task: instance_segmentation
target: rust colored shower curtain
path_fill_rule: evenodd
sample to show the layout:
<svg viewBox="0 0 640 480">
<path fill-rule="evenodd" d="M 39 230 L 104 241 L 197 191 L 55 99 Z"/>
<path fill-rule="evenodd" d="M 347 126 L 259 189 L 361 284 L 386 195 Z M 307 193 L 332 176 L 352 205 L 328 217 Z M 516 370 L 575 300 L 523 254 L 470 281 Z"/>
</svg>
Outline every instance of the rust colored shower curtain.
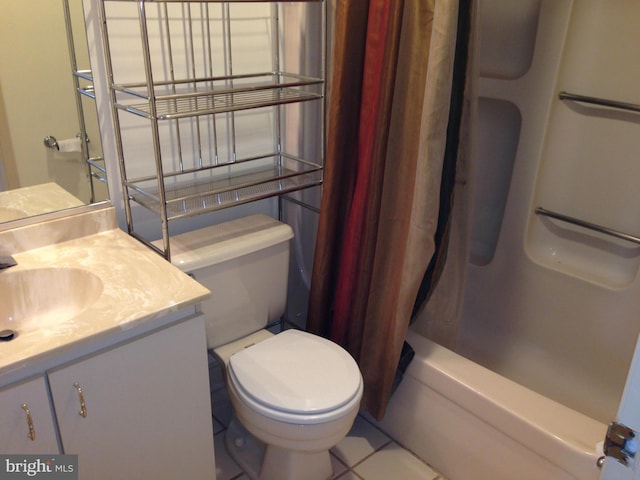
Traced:
<svg viewBox="0 0 640 480">
<path fill-rule="evenodd" d="M 362 408 L 380 419 L 384 415 L 417 293 L 434 250 L 434 237 L 438 219 L 439 197 L 448 120 L 458 9 L 458 0 L 337 0 L 336 5 L 331 89 L 328 113 L 327 155 L 324 186 L 309 304 L 308 330 L 330 338 L 345 347 L 359 363 L 365 384 Z"/>
</svg>

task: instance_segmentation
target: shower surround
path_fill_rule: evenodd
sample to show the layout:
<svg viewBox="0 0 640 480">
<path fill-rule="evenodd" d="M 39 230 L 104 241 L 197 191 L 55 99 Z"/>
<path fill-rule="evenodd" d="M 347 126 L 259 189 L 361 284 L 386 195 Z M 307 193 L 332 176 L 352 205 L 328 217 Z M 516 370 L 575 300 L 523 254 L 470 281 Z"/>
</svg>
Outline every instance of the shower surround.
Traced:
<svg viewBox="0 0 640 480">
<path fill-rule="evenodd" d="M 380 426 L 451 479 L 508 480 L 513 478 L 598 479 L 600 471 L 596 465 L 607 424 L 614 419 L 640 327 L 637 317 L 640 308 L 640 248 L 637 243 L 591 229 L 593 224 L 633 235 L 640 235 L 640 201 L 638 196 L 640 119 L 637 112 L 559 97 L 561 92 L 639 105 L 640 62 L 632 62 L 627 54 L 640 39 L 637 27 L 640 5 L 637 1 L 557 0 L 483 0 L 480 13 L 477 84 L 476 161 L 473 181 L 456 188 L 471 188 L 471 244 L 455 353 L 426 339 L 426 320 L 419 317 L 408 337 L 417 353 Z M 539 207 L 588 223 L 585 227 L 535 212 Z"/>
</svg>

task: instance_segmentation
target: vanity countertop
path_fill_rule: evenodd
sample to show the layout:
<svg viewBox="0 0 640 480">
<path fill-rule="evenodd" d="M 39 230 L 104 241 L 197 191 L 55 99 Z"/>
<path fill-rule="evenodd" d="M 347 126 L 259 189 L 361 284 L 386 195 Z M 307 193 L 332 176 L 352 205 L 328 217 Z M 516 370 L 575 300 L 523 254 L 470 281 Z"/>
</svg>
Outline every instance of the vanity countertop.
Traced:
<svg viewBox="0 0 640 480">
<path fill-rule="evenodd" d="M 81 350 L 92 344 L 108 345 L 110 337 L 126 339 L 126 331 L 137 332 L 154 329 L 154 321 L 161 322 L 173 313 L 199 303 L 211 293 L 207 289 L 129 235 L 117 228 L 111 219 L 101 226 L 91 214 L 85 218 L 92 226 L 82 223 L 81 234 L 71 234 L 56 230 L 48 232 L 54 239 L 54 243 L 22 250 L 19 245 L 34 247 L 33 233 L 23 232 L 0 232 L 0 245 L 5 251 L 0 254 L 12 254 L 18 265 L 0 273 L 47 267 L 85 269 L 102 279 L 102 293 L 93 304 L 70 320 L 45 324 L 37 330 L 20 335 L 19 330 L 15 340 L 0 343 L 0 378 L 14 375 L 19 370 L 25 371 L 37 364 L 46 364 L 47 359 L 60 356 L 67 352 Z M 58 229 L 73 228 L 73 224 L 58 221 Z"/>
<path fill-rule="evenodd" d="M 47 183 L 14 189 L 8 191 L 0 192 L 0 221 L 4 222 L 21 218 L 81 206 L 85 203 L 52 181 Z"/>
</svg>

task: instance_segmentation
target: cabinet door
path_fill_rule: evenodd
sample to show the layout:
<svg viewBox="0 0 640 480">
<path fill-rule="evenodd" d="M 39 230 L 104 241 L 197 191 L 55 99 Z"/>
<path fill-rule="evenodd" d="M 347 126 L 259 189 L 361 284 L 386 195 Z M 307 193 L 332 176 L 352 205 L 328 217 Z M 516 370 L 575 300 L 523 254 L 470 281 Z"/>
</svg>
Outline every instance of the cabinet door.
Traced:
<svg viewBox="0 0 640 480">
<path fill-rule="evenodd" d="M 4 454 L 59 454 L 59 449 L 49 399 L 44 377 L 38 377 L 29 381 L 0 390 L 0 452 Z"/>
<path fill-rule="evenodd" d="M 50 386 L 57 416 L 64 454 L 78 454 L 78 468 L 83 478 L 111 480 L 117 478 L 174 480 L 179 479 L 215 479 L 215 471 L 207 354 L 203 318 L 197 317 L 49 373 Z"/>
</svg>

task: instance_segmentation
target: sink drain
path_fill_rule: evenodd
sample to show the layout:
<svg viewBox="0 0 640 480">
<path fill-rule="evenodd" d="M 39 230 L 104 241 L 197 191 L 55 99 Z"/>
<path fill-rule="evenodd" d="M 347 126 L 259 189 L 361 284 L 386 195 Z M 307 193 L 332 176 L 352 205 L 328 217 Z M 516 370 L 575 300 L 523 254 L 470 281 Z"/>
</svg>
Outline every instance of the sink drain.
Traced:
<svg viewBox="0 0 640 480">
<path fill-rule="evenodd" d="M 0 341 L 9 341 L 15 338 L 16 334 L 16 332 L 12 330 L 8 329 L 6 329 L 0 331 Z"/>
</svg>

